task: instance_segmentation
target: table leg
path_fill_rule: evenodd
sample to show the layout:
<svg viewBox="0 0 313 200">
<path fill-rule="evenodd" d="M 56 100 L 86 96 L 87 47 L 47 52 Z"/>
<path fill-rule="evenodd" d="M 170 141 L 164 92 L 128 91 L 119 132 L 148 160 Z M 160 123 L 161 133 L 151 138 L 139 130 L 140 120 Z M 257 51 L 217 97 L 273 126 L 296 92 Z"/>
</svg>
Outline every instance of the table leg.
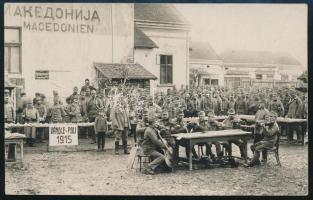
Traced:
<svg viewBox="0 0 313 200">
<path fill-rule="evenodd" d="M 248 149 L 247 143 L 247 139 L 245 139 L 243 140 L 244 144 L 244 152 L 246 156 L 245 157 L 245 163 L 247 163 L 248 153 L 247 149 Z"/>
<path fill-rule="evenodd" d="M 189 153 L 189 170 L 192 170 L 192 150 L 193 146 L 192 145 L 191 140 L 189 140 L 189 148 L 190 146 Z"/>
<path fill-rule="evenodd" d="M 23 149 L 23 140 L 21 140 L 20 142 L 20 146 L 21 150 L 20 148 L 21 152 L 21 160 L 23 163 L 23 152 L 24 154 Z"/>
</svg>

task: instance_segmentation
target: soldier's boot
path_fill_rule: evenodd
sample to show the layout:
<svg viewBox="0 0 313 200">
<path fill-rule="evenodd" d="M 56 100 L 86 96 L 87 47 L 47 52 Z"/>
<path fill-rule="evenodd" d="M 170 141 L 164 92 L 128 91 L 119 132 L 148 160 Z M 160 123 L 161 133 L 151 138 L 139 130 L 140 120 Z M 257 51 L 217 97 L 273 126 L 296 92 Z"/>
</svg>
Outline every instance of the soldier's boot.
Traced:
<svg viewBox="0 0 313 200">
<path fill-rule="evenodd" d="M 124 139 L 123 142 L 124 154 L 130 154 L 129 150 L 128 152 L 127 144 L 127 140 L 125 141 Z"/>
<path fill-rule="evenodd" d="M 238 147 L 240 148 L 240 150 L 241 158 L 245 158 L 248 156 L 246 154 L 243 146 Z"/>
<path fill-rule="evenodd" d="M 262 152 L 262 162 L 265 163 L 267 162 L 267 151 L 265 150 L 263 151 Z"/>
<path fill-rule="evenodd" d="M 115 154 L 118 155 L 119 155 L 119 141 L 115 141 Z"/>
</svg>

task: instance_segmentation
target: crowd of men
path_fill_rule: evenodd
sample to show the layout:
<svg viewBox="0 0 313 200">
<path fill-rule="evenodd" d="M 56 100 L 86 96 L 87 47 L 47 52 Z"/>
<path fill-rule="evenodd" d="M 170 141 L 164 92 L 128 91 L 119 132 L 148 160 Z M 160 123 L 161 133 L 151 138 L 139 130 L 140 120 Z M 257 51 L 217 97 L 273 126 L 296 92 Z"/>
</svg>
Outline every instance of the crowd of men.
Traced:
<svg viewBox="0 0 313 200">
<path fill-rule="evenodd" d="M 29 98 L 25 93 L 21 93 L 21 98 L 17 100 L 17 108 L 15 114 L 9 99 L 9 95 L 5 95 L 5 120 L 9 123 L 65 123 L 94 122 L 100 113 L 105 115 L 105 120 L 112 122 L 111 128 L 115 137 L 115 153 L 119 155 L 119 144 L 122 139 L 124 154 L 128 154 L 127 146 L 128 136 L 133 135 L 136 143 L 140 142 L 145 153 L 155 157 L 146 170 L 147 173 L 154 173 L 155 169 L 166 159 L 160 150 L 165 144 L 159 141 L 160 137 L 164 138 L 169 146 L 174 149 L 174 154 L 177 154 L 175 144 L 171 134 L 175 133 L 217 130 L 234 128 L 238 123 L 235 115 L 255 115 L 257 120 L 265 120 L 266 117 L 272 120 L 276 117 L 301 118 L 307 118 L 308 112 L 308 101 L 307 94 L 299 92 L 295 89 L 286 87 L 266 88 L 243 88 L 231 89 L 220 87 L 202 86 L 204 87 L 174 89 L 156 93 L 151 97 L 148 91 L 138 87 L 122 85 L 104 89 L 97 89 L 90 85 L 88 78 L 80 89 L 74 86 L 73 93 L 68 96 L 65 103 L 61 100 L 57 91 L 53 91 L 53 104 L 47 101 L 44 94 L 36 93 L 33 99 Z M 243 141 L 229 141 L 222 144 L 217 142 L 204 144 L 199 144 L 206 147 L 206 154 L 214 159 L 222 156 L 222 146 L 226 147 L 231 142 L 239 147 L 242 157 L 245 157 L 243 149 Z M 47 130 L 40 128 L 25 127 L 24 132 L 28 138 L 27 143 L 33 147 L 36 140 L 41 143 Z M 88 133 L 94 144 L 96 141 L 96 133 L 94 127 L 80 129 L 80 133 Z M 190 124 L 183 123 L 183 117 L 199 117 L 198 123 Z M 301 140 L 298 127 L 293 127 L 288 135 L 289 141 L 293 140 L 293 131 L 297 131 L 297 140 Z M 217 122 L 213 116 L 228 115 L 227 119 L 222 122 Z M 216 149 L 216 156 L 211 152 L 212 144 Z M 193 147 L 183 144 L 187 152 Z M 198 157 L 197 153 L 192 149 L 193 157 Z M 160 131 L 160 135 L 155 132 L 155 128 Z M 260 142 L 262 137 L 254 142 Z M 258 161 L 253 161 L 252 166 Z M 261 123 L 260 128 L 265 125 Z M 272 132 L 267 128 L 267 132 Z"/>
</svg>

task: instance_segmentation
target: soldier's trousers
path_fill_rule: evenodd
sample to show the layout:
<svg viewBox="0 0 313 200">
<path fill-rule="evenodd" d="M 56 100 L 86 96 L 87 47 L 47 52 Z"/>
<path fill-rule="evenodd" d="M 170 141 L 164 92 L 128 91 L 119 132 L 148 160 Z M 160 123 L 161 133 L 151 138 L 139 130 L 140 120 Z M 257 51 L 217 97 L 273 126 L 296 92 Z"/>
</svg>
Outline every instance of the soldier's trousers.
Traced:
<svg viewBox="0 0 313 200">
<path fill-rule="evenodd" d="M 297 139 L 298 141 L 302 139 L 302 132 L 300 131 L 303 131 L 301 127 L 299 125 L 295 125 L 291 124 L 288 126 L 290 126 L 289 128 L 289 132 L 287 132 L 287 135 L 288 141 L 292 141 L 293 139 L 293 134 L 295 130 L 297 137 Z"/>
<path fill-rule="evenodd" d="M 254 134 L 254 144 L 256 144 L 262 140 L 263 138 L 264 137 L 260 134 Z M 265 161 L 267 158 L 267 151 L 265 150 L 262 151 L 262 156 Z M 254 153 L 254 150 L 250 147 L 253 153 Z"/>
<path fill-rule="evenodd" d="M 254 152 L 253 157 L 251 162 L 255 162 L 259 160 L 260 156 L 260 152 L 264 152 L 265 151 L 266 153 L 266 148 L 271 148 L 273 147 L 273 143 L 272 142 L 264 141 L 260 141 L 256 143 L 252 145 L 251 145 L 250 149 Z M 263 157 L 264 159 L 264 155 L 263 153 Z"/>
<path fill-rule="evenodd" d="M 123 141 L 127 141 L 128 139 L 128 127 L 125 127 L 124 130 L 119 130 L 117 129 L 114 131 L 115 139 L 116 142 L 121 140 Z"/>
<path fill-rule="evenodd" d="M 163 164 L 164 161 L 165 163 L 165 156 L 161 153 L 157 151 L 154 150 L 154 151 L 149 152 L 148 155 L 152 156 L 152 160 L 153 158 L 152 162 L 149 163 L 148 166 L 150 169 L 154 170 L 159 166 Z"/>
</svg>

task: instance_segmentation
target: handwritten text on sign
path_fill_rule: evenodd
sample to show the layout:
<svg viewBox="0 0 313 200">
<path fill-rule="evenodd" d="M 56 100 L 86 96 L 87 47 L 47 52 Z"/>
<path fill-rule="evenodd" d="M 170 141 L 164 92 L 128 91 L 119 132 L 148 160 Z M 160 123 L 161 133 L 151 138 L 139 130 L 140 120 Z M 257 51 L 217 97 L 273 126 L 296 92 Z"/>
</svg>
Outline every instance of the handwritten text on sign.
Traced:
<svg viewBox="0 0 313 200">
<path fill-rule="evenodd" d="M 49 127 L 49 146 L 61 146 L 74 145 L 78 145 L 78 129 L 77 125 L 73 124 L 54 124 Z"/>
</svg>

